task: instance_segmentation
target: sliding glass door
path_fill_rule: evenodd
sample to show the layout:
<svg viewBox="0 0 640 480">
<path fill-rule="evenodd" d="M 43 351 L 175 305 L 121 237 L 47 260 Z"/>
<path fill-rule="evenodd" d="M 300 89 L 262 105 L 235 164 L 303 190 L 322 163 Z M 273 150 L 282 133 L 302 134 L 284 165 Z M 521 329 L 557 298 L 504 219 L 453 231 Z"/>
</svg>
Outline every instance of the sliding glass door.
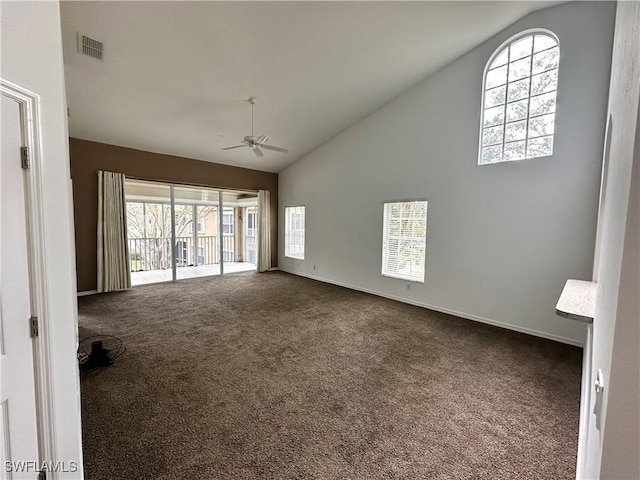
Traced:
<svg viewBox="0 0 640 480">
<path fill-rule="evenodd" d="M 196 239 L 197 250 L 196 255 L 196 266 L 209 265 L 217 266 L 217 272 L 213 269 L 214 273 L 219 273 L 219 262 L 218 221 L 218 205 L 196 205 L 197 222 Z"/>
<path fill-rule="evenodd" d="M 174 186 L 175 211 L 176 259 L 176 278 L 180 279 L 214 275 L 220 275 L 220 268 L 218 234 L 219 191 L 211 189 L 196 187 Z"/>
<path fill-rule="evenodd" d="M 255 193 L 232 192 L 200 187 L 127 180 L 125 188 L 128 212 L 128 229 L 132 283 L 136 285 L 255 270 L 257 255 L 256 221 L 257 197 Z"/>
<path fill-rule="evenodd" d="M 125 187 L 127 202 L 127 226 L 130 260 L 130 266 L 133 285 L 162 282 L 172 280 L 172 246 L 171 213 L 171 189 L 169 185 L 152 184 L 145 182 L 127 181 Z"/>
</svg>

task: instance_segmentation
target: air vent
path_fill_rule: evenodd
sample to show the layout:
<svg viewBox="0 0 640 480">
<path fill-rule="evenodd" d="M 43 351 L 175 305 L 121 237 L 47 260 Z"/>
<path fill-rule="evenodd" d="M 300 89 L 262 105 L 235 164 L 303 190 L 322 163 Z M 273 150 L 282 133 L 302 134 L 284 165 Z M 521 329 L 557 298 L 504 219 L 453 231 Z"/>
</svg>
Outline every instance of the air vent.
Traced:
<svg viewBox="0 0 640 480">
<path fill-rule="evenodd" d="M 84 54 L 101 60 L 103 59 L 103 51 L 104 47 L 103 43 L 99 41 L 78 33 L 78 43 L 79 51 Z"/>
</svg>

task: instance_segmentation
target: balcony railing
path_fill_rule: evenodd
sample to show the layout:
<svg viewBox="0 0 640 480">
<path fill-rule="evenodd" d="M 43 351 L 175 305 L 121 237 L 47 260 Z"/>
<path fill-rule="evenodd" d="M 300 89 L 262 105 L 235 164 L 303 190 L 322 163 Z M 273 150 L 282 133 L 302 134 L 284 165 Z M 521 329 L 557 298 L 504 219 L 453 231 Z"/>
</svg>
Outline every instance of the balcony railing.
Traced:
<svg viewBox="0 0 640 480">
<path fill-rule="evenodd" d="M 153 270 L 168 269 L 172 267 L 171 237 L 161 237 L 159 238 L 129 238 L 130 267 L 132 272 Z M 175 254 L 177 267 L 218 264 L 220 263 L 218 236 L 197 236 L 197 253 L 193 247 L 193 236 L 188 237 L 176 237 L 176 245 Z M 224 262 L 235 262 L 235 240 L 234 235 L 223 235 L 223 247 Z"/>
</svg>

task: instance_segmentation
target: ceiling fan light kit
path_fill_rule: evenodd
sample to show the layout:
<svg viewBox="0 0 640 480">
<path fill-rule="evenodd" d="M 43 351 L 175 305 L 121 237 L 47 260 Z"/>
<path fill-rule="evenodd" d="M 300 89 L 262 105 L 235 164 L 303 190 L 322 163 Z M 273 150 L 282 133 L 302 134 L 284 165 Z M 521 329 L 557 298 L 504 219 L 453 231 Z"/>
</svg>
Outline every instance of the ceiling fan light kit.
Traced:
<svg viewBox="0 0 640 480">
<path fill-rule="evenodd" d="M 247 100 L 251 105 L 252 110 L 251 121 L 251 135 L 247 135 L 243 139 L 239 139 L 223 135 L 218 136 L 240 142 L 242 144 L 224 148 L 221 150 L 228 150 L 245 147 L 250 148 L 256 156 L 260 157 L 264 156 L 262 149 L 270 150 L 282 153 L 288 153 L 288 149 L 265 144 L 270 140 L 270 137 L 266 135 L 254 136 L 254 106 L 257 102 L 257 97 L 251 97 Z"/>
</svg>

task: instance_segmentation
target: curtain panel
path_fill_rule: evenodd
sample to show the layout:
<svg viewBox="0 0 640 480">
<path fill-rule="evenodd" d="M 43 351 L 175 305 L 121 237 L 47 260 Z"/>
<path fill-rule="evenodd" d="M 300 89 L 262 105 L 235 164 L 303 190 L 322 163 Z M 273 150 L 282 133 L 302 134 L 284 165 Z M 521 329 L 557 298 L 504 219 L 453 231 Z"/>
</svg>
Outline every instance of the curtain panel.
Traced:
<svg viewBox="0 0 640 480">
<path fill-rule="evenodd" d="M 258 197 L 258 243 L 258 264 L 257 268 L 258 272 L 263 272 L 271 270 L 271 239 L 270 204 L 270 192 L 265 190 L 259 190 Z"/>
<path fill-rule="evenodd" d="M 124 174 L 110 172 L 98 171 L 98 211 L 97 242 L 98 292 L 107 292 L 132 288 L 129 264 L 129 253 L 127 235 L 127 215 L 124 184 L 125 180 Z"/>
</svg>

